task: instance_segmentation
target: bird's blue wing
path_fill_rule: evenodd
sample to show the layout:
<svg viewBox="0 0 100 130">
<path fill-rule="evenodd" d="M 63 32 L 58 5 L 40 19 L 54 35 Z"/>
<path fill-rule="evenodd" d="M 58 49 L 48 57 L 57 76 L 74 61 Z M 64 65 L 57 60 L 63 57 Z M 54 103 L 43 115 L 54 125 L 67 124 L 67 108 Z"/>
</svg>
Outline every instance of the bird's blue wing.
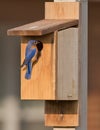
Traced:
<svg viewBox="0 0 100 130">
<path fill-rule="evenodd" d="M 32 63 L 30 61 L 27 65 L 27 71 L 25 75 L 26 80 L 27 79 L 30 79 L 31 77 L 32 65 Z"/>
<path fill-rule="evenodd" d="M 30 79 L 31 77 L 32 66 L 31 59 L 35 56 L 36 52 L 36 48 L 35 48 L 31 50 L 30 50 L 27 55 L 26 57 L 27 71 L 25 75 L 26 80 L 27 79 Z"/>
<path fill-rule="evenodd" d="M 35 56 L 36 52 L 36 48 L 32 49 L 30 49 L 27 54 L 26 57 L 29 61 L 30 60 Z"/>
<path fill-rule="evenodd" d="M 36 52 L 36 48 L 32 49 L 30 49 L 27 53 L 25 57 L 25 59 L 24 64 L 27 65 L 30 60 L 35 56 Z"/>
<path fill-rule="evenodd" d="M 30 50 L 33 45 L 34 47 L 34 42 L 36 42 L 36 40 L 29 40 L 27 45 L 26 48 L 25 57 L 27 55 Z"/>
</svg>

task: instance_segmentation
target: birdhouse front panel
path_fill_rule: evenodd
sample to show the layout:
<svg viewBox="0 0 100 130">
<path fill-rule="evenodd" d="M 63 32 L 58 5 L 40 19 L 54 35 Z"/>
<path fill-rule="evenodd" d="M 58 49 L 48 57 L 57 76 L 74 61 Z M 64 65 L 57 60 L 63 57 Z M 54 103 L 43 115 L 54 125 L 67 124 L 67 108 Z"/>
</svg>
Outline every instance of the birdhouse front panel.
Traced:
<svg viewBox="0 0 100 130">
<path fill-rule="evenodd" d="M 79 77 L 79 52 L 78 33 L 78 28 L 72 27 L 72 28 L 56 31 L 53 33 L 46 35 L 29 37 L 31 36 L 23 37 L 22 36 L 21 45 L 21 65 L 22 65 L 25 58 L 26 50 L 29 41 L 33 40 L 37 40 L 42 42 L 43 44 L 43 48 L 39 57 L 35 62 L 33 62 L 31 73 L 31 77 L 27 80 L 26 73 L 27 75 L 28 66 L 25 66 L 21 68 L 21 99 L 28 99 L 33 100 L 31 99 L 48 100 L 78 100 Z"/>
<path fill-rule="evenodd" d="M 22 65 L 25 58 L 26 48 L 28 41 L 29 41 L 33 39 L 38 40 L 42 42 L 43 42 L 43 50 L 42 50 L 40 55 L 37 61 L 33 63 L 32 68 L 31 76 L 30 79 L 26 79 L 25 77 L 28 67 L 26 66 L 22 67 L 21 70 L 21 99 L 30 99 L 28 100 L 37 99 L 49 99 L 54 100 L 55 98 L 55 64 L 56 60 L 55 59 L 55 46 L 56 44 L 54 38 L 54 33 L 46 35 L 37 37 L 22 37 L 21 44 L 21 63 Z"/>
</svg>

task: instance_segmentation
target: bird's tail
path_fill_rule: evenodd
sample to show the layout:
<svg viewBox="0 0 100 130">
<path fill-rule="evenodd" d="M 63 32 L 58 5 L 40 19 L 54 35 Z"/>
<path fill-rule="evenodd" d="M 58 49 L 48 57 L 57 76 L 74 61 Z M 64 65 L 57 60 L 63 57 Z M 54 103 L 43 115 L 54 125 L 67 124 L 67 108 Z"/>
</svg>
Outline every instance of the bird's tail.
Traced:
<svg viewBox="0 0 100 130">
<path fill-rule="evenodd" d="M 25 75 L 25 79 L 30 79 L 31 77 L 32 65 L 30 61 L 27 66 L 27 71 Z"/>
</svg>

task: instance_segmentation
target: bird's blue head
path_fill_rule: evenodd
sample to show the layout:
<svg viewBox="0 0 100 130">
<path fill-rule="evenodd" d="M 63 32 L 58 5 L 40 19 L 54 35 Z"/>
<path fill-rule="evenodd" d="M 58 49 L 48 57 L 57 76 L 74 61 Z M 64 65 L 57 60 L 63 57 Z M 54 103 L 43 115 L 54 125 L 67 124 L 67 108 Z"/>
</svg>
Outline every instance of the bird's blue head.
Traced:
<svg viewBox="0 0 100 130">
<path fill-rule="evenodd" d="M 39 52 L 40 51 L 43 49 L 43 43 L 41 41 L 37 40 L 29 40 L 28 43 L 28 48 L 33 47 L 31 46 L 36 46 Z"/>
<path fill-rule="evenodd" d="M 31 46 L 36 44 L 37 41 L 35 40 L 29 40 L 28 43 L 28 45 L 32 45 Z"/>
</svg>

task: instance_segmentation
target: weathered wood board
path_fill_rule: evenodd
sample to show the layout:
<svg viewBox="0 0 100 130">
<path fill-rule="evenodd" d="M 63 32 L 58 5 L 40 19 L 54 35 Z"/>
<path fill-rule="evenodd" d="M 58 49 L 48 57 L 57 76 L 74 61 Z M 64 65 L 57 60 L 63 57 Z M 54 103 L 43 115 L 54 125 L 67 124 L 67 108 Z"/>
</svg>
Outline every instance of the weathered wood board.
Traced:
<svg viewBox="0 0 100 130">
<path fill-rule="evenodd" d="M 60 100 L 78 100 L 78 96 L 79 80 L 79 50 L 80 50 L 78 40 L 78 28 L 69 28 L 64 30 L 58 31 L 58 35 L 57 50 L 57 99 Z"/>
</svg>

